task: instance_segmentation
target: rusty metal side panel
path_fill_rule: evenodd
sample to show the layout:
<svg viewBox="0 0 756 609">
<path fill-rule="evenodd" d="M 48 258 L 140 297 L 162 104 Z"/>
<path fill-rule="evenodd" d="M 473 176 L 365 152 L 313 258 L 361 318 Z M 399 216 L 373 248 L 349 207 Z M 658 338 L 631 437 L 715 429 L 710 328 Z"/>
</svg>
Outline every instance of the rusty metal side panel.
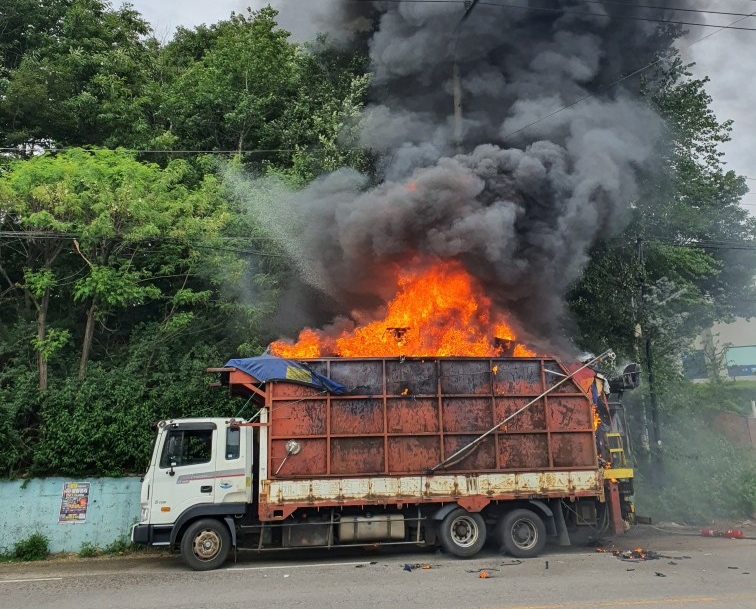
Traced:
<svg viewBox="0 0 756 609">
<path fill-rule="evenodd" d="M 320 436 L 326 434 L 326 400 L 321 397 L 315 399 L 298 401 L 292 400 L 273 402 L 270 411 L 270 421 L 273 438 L 295 438 L 311 436 Z M 294 385 L 287 385 L 298 390 L 300 386 Z"/>
<path fill-rule="evenodd" d="M 447 397 L 442 401 L 443 417 L 443 428 L 445 433 L 484 433 L 494 425 L 492 403 L 490 398 Z"/>
<path fill-rule="evenodd" d="M 544 434 L 518 433 L 516 434 L 500 434 L 498 438 L 500 464 L 503 470 L 539 470 L 548 469 L 549 465 L 548 450 L 548 436 Z"/>
<path fill-rule="evenodd" d="M 590 402 L 581 396 L 569 397 L 558 395 L 548 398 L 548 425 L 550 430 L 567 431 L 592 431 L 592 412 Z"/>
<path fill-rule="evenodd" d="M 412 436 L 408 437 L 389 437 L 388 442 L 388 471 L 395 473 L 421 472 L 437 464 L 441 460 L 440 439 L 436 436 Z"/>
<path fill-rule="evenodd" d="M 492 363 L 492 370 L 496 370 L 493 376 L 493 387 L 495 395 L 519 395 L 534 396 L 543 392 L 545 388 L 542 381 L 540 360 L 520 359 L 495 359 Z"/>
<path fill-rule="evenodd" d="M 493 376 L 492 366 L 490 360 L 444 359 L 439 360 L 441 381 L 441 394 L 446 395 L 455 395 L 486 394 L 491 395 L 491 380 Z"/>
<path fill-rule="evenodd" d="M 554 463 L 554 467 L 570 467 L 579 466 L 588 467 L 594 464 L 596 459 L 596 454 L 595 443 L 593 433 L 568 433 L 552 434 L 551 439 Z"/>
<path fill-rule="evenodd" d="M 502 429 L 503 433 L 514 431 L 546 431 L 547 427 L 546 407 L 545 401 L 542 399 L 530 406 L 506 424 L 506 427 Z M 495 397 L 495 416 L 496 422 L 504 420 L 511 415 L 524 407 L 533 398 L 525 397 Z"/>
<path fill-rule="evenodd" d="M 302 439 L 298 440 L 301 448 L 299 454 L 287 458 L 286 439 L 271 439 L 271 475 L 280 477 L 305 476 L 327 476 L 327 442 L 325 438 L 316 439 Z"/>
<path fill-rule="evenodd" d="M 386 360 L 386 390 L 389 395 L 406 395 L 410 396 L 435 395 L 437 391 L 438 379 L 438 368 L 436 360 Z"/>
<path fill-rule="evenodd" d="M 563 379 L 567 372 L 556 360 L 545 358 L 443 358 L 430 359 L 337 358 L 307 361 L 312 369 L 350 387 L 346 395 L 333 395 L 292 382 L 268 382 L 270 478 L 326 476 L 397 475 L 425 472 L 537 398 L 543 391 Z M 548 396 L 535 401 L 467 454 L 445 466 L 445 471 L 462 473 L 547 471 L 596 467 L 590 398 L 570 381 Z M 302 446 L 301 452 L 286 457 L 285 443 L 293 439 Z"/>
<path fill-rule="evenodd" d="M 435 433 L 439 431 L 438 400 L 434 398 L 422 398 L 400 397 L 400 398 L 387 398 L 387 425 L 389 434 L 414 434 Z"/>
<path fill-rule="evenodd" d="M 384 412 L 383 401 L 379 398 L 363 398 L 347 399 L 331 399 L 330 417 L 330 435 L 364 435 L 368 434 L 383 435 L 383 422 Z"/>
<path fill-rule="evenodd" d="M 360 474 L 380 474 L 384 472 L 385 466 L 384 443 L 383 438 L 373 437 L 361 437 L 359 438 L 334 438 L 330 440 L 331 458 L 331 473 L 339 475 Z"/>
<path fill-rule="evenodd" d="M 266 480 L 261 486 L 259 515 L 262 520 L 275 520 L 284 517 L 275 513 L 286 514 L 299 507 L 338 507 L 353 505 L 457 502 L 465 498 L 478 498 L 485 501 L 507 500 L 516 498 L 551 497 L 573 497 L 590 496 L 604 499 L 603 470 L 584 470 L 529 473 L 497 473 L 474 475 L 397 476 L 391 477 L 382 476 L 297 480 Z"/>
<path fill-rule="evenodd" d="M 477 448 L 457 463 L 452 463 L 447 466 L 445 471 L 463 471 L 478 472 L 496 470 L 496 457 L 495 440 L 493 436 L 489 436 L 479 443 Z M 448 435 L 444 437 L 444 447 L 446 455 L 450 455 L 467 445 L 479 436 L 475 435 Z"/>
</svg>

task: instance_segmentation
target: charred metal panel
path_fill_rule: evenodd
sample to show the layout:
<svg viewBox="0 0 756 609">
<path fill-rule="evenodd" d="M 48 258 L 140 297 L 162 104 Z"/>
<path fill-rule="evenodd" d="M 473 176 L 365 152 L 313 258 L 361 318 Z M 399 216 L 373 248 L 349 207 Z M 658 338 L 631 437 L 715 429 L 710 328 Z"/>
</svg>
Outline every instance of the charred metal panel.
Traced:
<svg viewBox="0 0 756 609">
<path fill-rule="evenodd" d="M 555 467 L 591 466 L 595 461 L 595 448 L 594 437 L 592 433 L 560 433 L 551 435 L 551 441 L 553 449 L 553 458 Z"/>
<path fill-rule="evenodd" d="M 473 472 L 491 470 L 496 470 L 496 460 L 495 441 L 493 435 L 481 441 L 469 454 L 462 453 L 464 458 L 455 464 L 451 463 L 445 469 L 449 471 L 469 471 Z M 479 436 L 475 435 L 450 435 L 444 437 L 444 449 L 446 455 L 450 455 L 469 444 Z"/>
<path fill-rule="evenodd" d="M 415 399 L 406 397 L 400 398 L 389 398 L 387 402 L 387 421 L 389 434 L 412 434 L 434 432 L 439 431 L 438 401 L 433 398 L 419 398 Z"/>
<path fill-rule="evenodd" d="M 392 437 L 388 439 L 388 471 L 397 473 L 422 472 L 438 463 L 441 459 L 440 442 L 438 436 L 416 436 L 412 437 Z"/>
<path fill-rule="evenodd" d="M 375 398 L 353 399 L 342 399 L 332 399 L 330 415 L 331 416 L 330 431 L 332 435 L 354 435 L 383 434 L 384 428 L 384 410 L 382 400 Z"/>
<path fill-rule="evenodd" d="M 389 395 L 407 395 L 411 396 L 422 395 L 433 395 L 437 393 L 438 373 L 436 360 L 415 360 L 405 359 L 400 361 L 392 360 L 386 360 L 386 390 Z"/>
<path fill-rule="evenodd" d="M 544 434 L 532 434 L 519 433 L 515 434 L 501 434 L 498 438 L 500 465 L 503 470 L 521 470 L 548 469 L 549 465 L 548 448 L 548 436 Z"/>
<path fill-rule="evenodd" d="M 331 474 L 351 474 L 384 473 L 384 441 L 382 437 L 378 438 L 366 437 L 364 438 L 335 438 L 331 440 Z"/>
<path fill-rule="evenodd" d="M 367 359 L 345 358 L 330 360 L 330 366 L 329 377 L 350 389 L 350 393 L 357 395 L 383 395 L 383 360 L 377 359 Z"/>
<path fill-rule="evenodd" d="M 468 433 L 472 432 L 483 433 L 494 425 L 491 398 L 458 398 L 448 397 L 442 402 L 443 414 L 444 432 Z"/>
<path fill-rule="evenodd" d="M 548 398 L 548 421 L 550 429 L 563 431 L 570 430 L 588 430 L 592 429 L 592 413 L 590 403 L 582 397 L 569 397 L 555 396 Z"/>
<path fill-rule="evenodd" d="M 564 376 L 568 375 L 567 371 L 562 368 L 556 361 L 544 362 L 545 379 L 547 388 L 552 387 L 563 380 Z M 554 393 L 582 393 L 581 389 L 578 386 L 571 378 L 554 390 Z"/>
<path fill-rule="evenodd" d="M 543 382 L 541 375 L 541 362 L 524 359 L 508 360 L 494 360 L 492 370 L 494 370 L 493 380 L 494 394 L 499 395 L 538 395 L 544 391 Z"/>
<path fill-rule="evenodd" d="M 444 359 L 440 359 L 441 383 L 441 394 L 450 395 L 459 394 L 463 395 L 478 394 L 491 394 L 492 365 L 490 360 Z"/>
<path fill-rule="evenodd" d="M 531 405 L 509 421 L 502 430 L 505 431 L 530 431 L 534 430 L 545 431 L 547 427 L 547 422 L 545 406 L 545 402 L 543 399 Z M 497 397 L 495 400 L 495 417 L 497 422 L 504 420 L 522 408 L 532 400 L 528 397 Z"/>
</svg>

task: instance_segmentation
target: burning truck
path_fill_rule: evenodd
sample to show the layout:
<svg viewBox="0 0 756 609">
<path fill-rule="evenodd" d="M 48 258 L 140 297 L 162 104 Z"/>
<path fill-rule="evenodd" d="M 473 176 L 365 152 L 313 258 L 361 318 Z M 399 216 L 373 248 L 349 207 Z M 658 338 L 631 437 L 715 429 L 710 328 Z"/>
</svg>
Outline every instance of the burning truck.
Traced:
<svg viewBox="0 0 756 609">
<path fill-rule="evenodd" d="M 668 165 L 663 154 L 664 123 L 631 77 L 668 56 L 680 31 L 654 23 L 645 7 L 628 4 L 596 6 L 558 0 L 548 9 L 512 11 L 491 3 L 376 2 L 327 2 L 327 25 L 346 37 L 343 46 L 369 58 L 371 85 L 365 107 L 354 113 L 352 93 L 337 120 L 348 127 L 344 135 L 375 159 L 369 172 L 349 167 L 334 169 L 296 190 L 270 176 L 250 178 L 229 167 L 226 181 L 297 271 L 290 285 L 282 286 L 277 322 L 283 335 L 309 325 L 294 342 L 278 341 L 261 357 L 230 361 L 218 370 L 221 385 L 242 398 L 249 418 L 163 420 L 142 490 L 142 517 L 131 533 L 135 542 L 179 548 L 190 567 L 208 570 L 222 565 L 232 549 L 325 548 L 382 544 L 438 545 L 458 557 L 474 556 L 489 539 L 517 558 L 537 556 L 549 537 L 564 545 L 580 527 L 619 532 L 633 518 L 631 462 L 624 413 L 615 396 L 637 384 L 637 368 L 609 381 L 591 369 L 608 354 L 577 365 L 565 365 L 551 354 L 569 352 L 563 322 L 569 315 L 564 297 L 585 269 L 592 246 L 620 230 L 648 183 L 645 177 Z M 311 9 L 298 2 L 297 14 Z"/>
<path fill-rule="evenodd" d="M 608 352 L 571 368 L 518 342 L 508 324 L 491 315 L 490 302 L 475 292 L 475 281 L 459 267 L 446 264 L 403 278 L 399 294 L 389 303 L 385 319 L 335 334 L 306 329 L 297 343 L 273 343 L 270 355 L 229 361 L 224 367 L 209 370 L 220 375 L 220 384 L 245 401 L 242 410 L 253 413 L 251 417 L 162 420 L 141 493 L 142 518 L 132 529 L 133 542 L 179 549 L 186 563 L 196 571 L 222 566 L 232 549 L 261 551 L 287 549 L 385 545 L 439 546 L 456 557 L 472 557 L 490 540 L 515 557 L 537 557 L 549 538 L 568 546 L 571 534 L 582 527 L 619 532 L 633 519 L 632 488 L 633 471 L 628 461 L 625 419 L 621 403 L 607 401 L 606 394 L 635 387 L 638 376 L 629 373 L 609 383 L 591 368 L 612 356 Z"/>
</svg>

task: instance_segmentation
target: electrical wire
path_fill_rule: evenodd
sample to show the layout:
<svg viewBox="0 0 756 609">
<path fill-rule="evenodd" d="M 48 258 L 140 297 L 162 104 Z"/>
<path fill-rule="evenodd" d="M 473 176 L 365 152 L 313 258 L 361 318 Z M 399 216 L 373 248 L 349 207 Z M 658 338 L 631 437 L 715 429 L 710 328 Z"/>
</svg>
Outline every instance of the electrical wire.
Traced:
<svg viewBox="0 0 756 609">
<path fill-rule="evenodd" d="M 529 6 L 509 4 L 480 0 L 476 4 L 482 6 L 486 6 L 499 8 L 540 12 L 556 12 L 562 14 L 571 14 L 586 17 L 595 17 L 620 20 L 627 20 L 689 26 L 716 28 L 750 31 L 756 31 L 756 28 L 750 27 L 735 26 L 734 24 L 722 25 L 666 19 L 657 19 L 652 17 L 609 15 L 602 13 L 566 10 L 562 8 Z M 459 0 L 380 0 L 385 3 L 402 4 L 412 3 L 417 4 L 459 4 Z M 744 19 L 753 16 L 743 13 L 731 13 L 735 15 L 742 15 Z M 345 0 L 351 3 L 364 3 L 366 0 Z M 698 11 L 691 9 L 686 9 L 697 13 L 706 14 L 706 10 Z M 471 12 L 467 11 L 463 17 L 467 17 Z M 597 0 L 593 3 L 605 4 Z M 664 10 L 674 11 L 674 8 L 665 9 Z M 655 8 L 649 6 L 645 8 Z M 634 6 L 628 4 L 625 6 Z"/>
<path fill-rule="evenodd" d="M 505 134 L 502 138 L 504 140 L 522 132 L 556 115 L 581 103 L 585 100 L 594 97 L 597 93 L 588 93 L 575 101 L 556 110 L 518 129 Z M 660 58 L 626 75 L 599 89 L 599 92 L 604 92 L 609 90 L 621 83 L 641 73 L 666 60 L 665 56 Z M 693 41 L 677 50 L 681 51 L 685 50 L 715 35 L 726 28 L 721 28 Z M 756 10 L 747 17 L 742 17 L 731 23 L 731 25 L 738 23 L 751 17 L 756 16 Z"/>
</svg>

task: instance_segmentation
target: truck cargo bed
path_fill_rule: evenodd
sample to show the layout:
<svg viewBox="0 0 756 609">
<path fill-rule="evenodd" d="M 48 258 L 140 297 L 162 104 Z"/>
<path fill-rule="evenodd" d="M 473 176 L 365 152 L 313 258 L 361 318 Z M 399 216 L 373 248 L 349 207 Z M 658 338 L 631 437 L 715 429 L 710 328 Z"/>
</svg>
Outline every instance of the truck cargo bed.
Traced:
<svg viewBox="0 0 756 609">
<path fill-rule="evenodd" d="M 554 358 L 446 358 L 424 359 L 400 358 L 335 358 L 305 361 L 311 369 L 349 387 L 349 394 L 336 395 L 290 381 L 269 381 L 265 387 L 265 405 L 267 409 L 268 479 L 386 476 L 424 473 L 556 384 L 569 373 Z M 454 461 L 435 473 L 540 472 L 596 469 L 597 465 L 591 399 L 570 380 L 523 411 L 458 461 Z M 287 443 L 294 439 L 299 453 L 287 455 Z M 235 370 L 230 380 L 247 374 Z"/>
</svg>

